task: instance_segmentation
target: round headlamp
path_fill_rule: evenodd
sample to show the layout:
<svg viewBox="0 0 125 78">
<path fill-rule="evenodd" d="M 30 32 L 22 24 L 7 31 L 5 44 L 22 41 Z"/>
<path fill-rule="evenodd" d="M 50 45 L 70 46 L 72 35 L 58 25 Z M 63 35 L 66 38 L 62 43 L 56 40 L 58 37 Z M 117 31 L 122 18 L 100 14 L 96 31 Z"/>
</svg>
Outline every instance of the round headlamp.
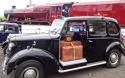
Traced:
<svg viewBox="0 0 125 78">
<path fill-rule="evenodd" d="M 8 49 L 10 52 L 14 46 L 15 48 L 15 44 L 11 42 L 10 44 L 9 42 Z"/>
</svg>

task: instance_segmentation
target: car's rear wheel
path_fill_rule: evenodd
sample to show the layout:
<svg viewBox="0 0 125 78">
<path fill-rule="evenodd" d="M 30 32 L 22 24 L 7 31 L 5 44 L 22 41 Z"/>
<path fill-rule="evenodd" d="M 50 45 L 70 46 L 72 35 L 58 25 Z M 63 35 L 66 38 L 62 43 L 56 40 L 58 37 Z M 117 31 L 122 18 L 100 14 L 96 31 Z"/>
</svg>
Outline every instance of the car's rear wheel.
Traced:
<svg viewBox="0 0 125 78">
<path fill-rule="evenodd" d="M 42 66 L 40 62 L 33 60 L 29 60 L 27 61 L 26 61 L 20 64 L 16 69 L 14 73 L 13 78 L 45 78 L 44 71 Z"/>
<path fill-rule="evenodd" d="M 121 61 L 121 52 L 117 49 L 112 49 L 112 51 L 111 49 L 107 55 L 107 65 L 106 63 L 107 67 L 113 68 L 119 66 L 119 65 Z"/>
</svg>

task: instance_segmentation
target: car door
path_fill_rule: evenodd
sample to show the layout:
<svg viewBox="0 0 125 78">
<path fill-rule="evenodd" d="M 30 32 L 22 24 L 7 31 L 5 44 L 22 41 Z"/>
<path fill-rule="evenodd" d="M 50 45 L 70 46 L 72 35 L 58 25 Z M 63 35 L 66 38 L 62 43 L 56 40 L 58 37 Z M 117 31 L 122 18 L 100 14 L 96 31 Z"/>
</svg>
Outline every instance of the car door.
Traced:
<svg viewBox="0 0 125 78">
<path fill-rule="evenodd" d="M 107 30 L 106 26 L 106 22 L 105 21 L 91 20 L 87 22 L 88 28 L 87 34 L 88 32 L 87 37 L 86 51 L 85 55 L 86 53 L 86 57 L 89 63 L 90 62 L 91 62 L 103 60 L 105 55 L 104 56 L 105 52 L 105 48 L 107 44 L 107 40 L 109 39 L 106 39 L 107 33 L 106 28 Z"/>
</svg>

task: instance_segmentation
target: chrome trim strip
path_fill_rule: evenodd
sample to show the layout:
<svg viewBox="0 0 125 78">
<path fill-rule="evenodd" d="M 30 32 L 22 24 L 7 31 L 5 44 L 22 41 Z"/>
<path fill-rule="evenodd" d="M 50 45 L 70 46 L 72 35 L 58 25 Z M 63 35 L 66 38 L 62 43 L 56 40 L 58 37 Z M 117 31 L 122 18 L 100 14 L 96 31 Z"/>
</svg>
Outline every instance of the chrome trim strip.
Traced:
<svg viewBox="0 0 125 78">
<path fill-rule="evenodd" d="M 65 70 L 59 69 L 58 71 L 59 73 L 63 73 L 73 71 L 82 69 L 91 67 L 101 65 L 106 64 L 106 61 L 98 61 L 100 62 L 90 63 L 85 66 L 83 66 L 75 68 Z"/>
<path fill-rule="evenodd" d="M 53 34 L 45 33 L 43 34 L 10 34 L 7 39 L 11 41 L 15 41 L 15 40 L 19 41 L 23 40 L 21 41 L 26 40 L 32 40 L 45 39 L 49 39 L 58 38 L 59 36 L 59 34 Z"/>
</svg>

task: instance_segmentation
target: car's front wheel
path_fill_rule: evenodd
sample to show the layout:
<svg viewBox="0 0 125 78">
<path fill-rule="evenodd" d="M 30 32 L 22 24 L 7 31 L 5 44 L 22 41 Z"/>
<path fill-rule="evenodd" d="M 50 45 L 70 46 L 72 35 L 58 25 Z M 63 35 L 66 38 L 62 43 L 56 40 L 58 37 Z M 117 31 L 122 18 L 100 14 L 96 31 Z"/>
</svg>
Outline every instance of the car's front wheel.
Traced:
<svg viewBox="0 0 125 78">
<path fill-rule="evenodd" d="M 119 66 L 119 65 L 121 61 L 121 52 L 117 49 L 113 49 L 109 51 L 107 55 L 107 65 L 106 63 L 107 67 L 113 68 Z"/>
<path fill-rule="evenodd" d="M 33 60 L 30 60 L 26 61 L 20 64 L 16 69 L 14 73 L 13 78 L 45 78 L 45 77 L 44 73 L 43 68 L 40 62 Z"/>
</svg>

